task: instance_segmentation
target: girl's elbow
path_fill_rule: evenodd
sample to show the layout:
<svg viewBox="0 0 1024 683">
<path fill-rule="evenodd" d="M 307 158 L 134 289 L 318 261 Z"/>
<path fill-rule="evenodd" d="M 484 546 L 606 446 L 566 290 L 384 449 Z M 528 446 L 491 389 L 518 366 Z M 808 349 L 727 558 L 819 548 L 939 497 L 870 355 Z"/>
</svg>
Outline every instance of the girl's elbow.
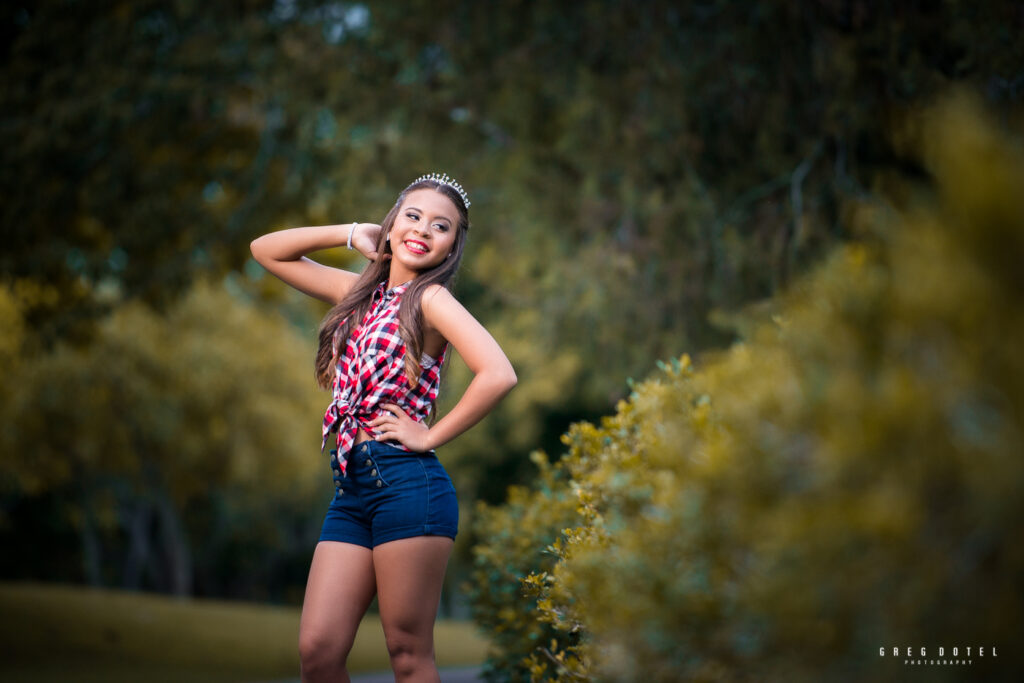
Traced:
<svg viewBox="0 0 1024 683">
<path fill-rule="evenodd" d="M 477 379 L 491 391 L 501 397 L 508 393 L 517 384 L 518 380 L 516 373 L 510 364 L 506 363 L 498 364 L 496 364 L 483 370 L 477 375 Z"/>
<path fill-rule="evenodd" d="M 511 365 L 509 365 L 506 370 L 503 377 L 503 381 L 506 393 L 516 386 L 518 382 L 517 376 Z"/>
<path fill-rule="evenodd" d="M 250 246 L 250 251 L 254 259 L 258 262 L 260 261 L 262 249 L 261 239 L 259 237 L 251 241 Z"/>
<path fill-rule="evenodd" d="M 250 251 L 254 260 L 265 268 L 269 268 L 270 264 L 272 264 L 274 260 L 273 256 L 268 251 L 268 245 L 264 235 L 253 240 L 250 244 Z"/>
</svg>

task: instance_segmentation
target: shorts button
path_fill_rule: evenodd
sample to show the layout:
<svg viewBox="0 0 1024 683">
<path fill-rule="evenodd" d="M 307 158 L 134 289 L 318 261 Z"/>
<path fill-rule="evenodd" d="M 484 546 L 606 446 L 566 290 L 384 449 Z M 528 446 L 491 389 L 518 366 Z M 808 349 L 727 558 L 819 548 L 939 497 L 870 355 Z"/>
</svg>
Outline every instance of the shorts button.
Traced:
<svg viewBox="0 0 1024 683">
<path fill-rule="evenodd" d="M 379 488 L 383 486 L 383 484 L 382 480 L 378 479 L 376 483 L 376 486 Z"/>
<path fill-rule="evenodd" d="M 368 459 L 367 459 L 365 463 L 365 465 L 369 467 L 372 463 L 372 460 Z"/>
<path fill-rule="evenodd" d="M 341 488 L 342 484 L 342 483 L 340 480 L 336 479 L 334 483 L 335 483 L 336 488 Z"/>
<path fill-rule="evenodd" d="M 377 476 L 377 471 L 376 469 L 372 469 L 370 473 L 370 476 L 373 477 Z"/>
</svg>

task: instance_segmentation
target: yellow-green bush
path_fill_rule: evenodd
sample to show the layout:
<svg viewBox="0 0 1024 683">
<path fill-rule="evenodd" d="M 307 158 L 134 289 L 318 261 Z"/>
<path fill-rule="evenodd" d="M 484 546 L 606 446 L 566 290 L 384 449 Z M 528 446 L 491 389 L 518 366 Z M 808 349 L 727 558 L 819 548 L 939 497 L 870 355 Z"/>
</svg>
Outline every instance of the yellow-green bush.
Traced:
<svg viewBox="0 0 1024 683">
<path fill-rule="evenodd" d="M 565 437 L 568 454 L 544 472 L 536 492 L 515 491 L 509 504 L 483 513 L 476 582 L 478 619 L 494 634 L 494 662 L 519 662 L 508 678 L 543 680 L 673 681 L 738 679 L 805 680 L 903 679 L 908 673 L 901 659 L 880 656 L 878 648 L 994 646 L 1002 658 L 975 658 L 970 675 L 1017 681 L 1024 665 L 1009 655 L 1024 624 L 1024 547 L 1024 357 L 1024 159 L 1017 140 L 997 132 L 968 101 L 954 100 L 913 121 L 902 134 L 920 150 L 933 181 L 925 188 L 907 188 L 899 210 L 866 205 L 855 214 L 865 240 L 843 247 L 771 306 L 776 314 L 754 326 L 744 342 L 692 364 L 688 356 L 664 365 L 599 425 L 576 424 Z M 937 666 L 934 677 L 961 678 L 964 668 Z M 552 641 L 538 625 L 556 628 Z"/>
<path fill-rule="evenodd" d="M 531 457 L 540 469 L 539 479 L 532 489 L 516 486 L 510 488 L 507 502 L 501 507 L 490 507 L 482 503 L 477 506 L 473 527 L 478 536 L 488 541 L 473 547 L 472 582 L 468 589 L 475 621 L 488 635 L 491 646 L 484 669 L 489 680 L 523 680 L 529 677 L 529 665 L 524 660 L 525 655 L 539 648 L 558 651 L 575 644 L 575 637 L 538 618 L 536 598 L 524 593 L 521 583 L 532 572 L 550 569 L 557 559 L 557 549 L 551 546 L 565 527 L 578 523 L 578 504 L 568 485 L 565 467 L 550 465 L 543 453 L 537 452 Z"/>
</svg>

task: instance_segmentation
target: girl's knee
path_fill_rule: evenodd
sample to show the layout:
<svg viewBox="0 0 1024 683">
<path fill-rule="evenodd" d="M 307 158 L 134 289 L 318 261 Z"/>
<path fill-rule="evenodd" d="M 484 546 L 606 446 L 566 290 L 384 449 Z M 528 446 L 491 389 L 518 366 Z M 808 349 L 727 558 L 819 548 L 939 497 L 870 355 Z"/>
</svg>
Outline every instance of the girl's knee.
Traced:
<svg viewBox="0 0 1024 683">
<path fill-rule="evenodd" d="M 300 632 L 299 645 L 300 664 L 304 679 L 314 680 L 322 676 L 331 676 L 326 680 L 330 680 L 344 670 L 350 647 L 338 642 L 337 637 L 320 632 Z"/>
<path fill-rule="evenodd" d="M 399 677 L 431 669 L 435 666 L 432 633 L 417 634 L 404 630 L 391 628 L 386 630 L 385 638 L 393 672 Z"/>
</svg>

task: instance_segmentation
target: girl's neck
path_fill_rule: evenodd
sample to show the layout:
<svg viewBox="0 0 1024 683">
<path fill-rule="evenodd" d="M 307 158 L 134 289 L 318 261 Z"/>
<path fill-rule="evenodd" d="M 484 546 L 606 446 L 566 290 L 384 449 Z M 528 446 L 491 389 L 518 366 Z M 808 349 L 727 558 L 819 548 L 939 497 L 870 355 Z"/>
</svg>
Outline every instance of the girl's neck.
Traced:
<svg viewBox="0 0 1024 683">
<path fill-rule="evenodd" d="M 391 267 L 387 284 L 387 289 L 392 289 L 395 287 L 413 280 L 418 274 L 414 271 L 410 271 L 404 268 L 396 268 L 396 264 L 392 261 Z"/>
<path fill-rule="evenodd" d="M 386 287 L 388 291 L 389 290 L 393 289 L 398 286 L 405 284 L 411 281 L 412 278 L 408 279 L 399 279 L 399 282 L 392 279 L 389 279 Z"/>
</svg>

